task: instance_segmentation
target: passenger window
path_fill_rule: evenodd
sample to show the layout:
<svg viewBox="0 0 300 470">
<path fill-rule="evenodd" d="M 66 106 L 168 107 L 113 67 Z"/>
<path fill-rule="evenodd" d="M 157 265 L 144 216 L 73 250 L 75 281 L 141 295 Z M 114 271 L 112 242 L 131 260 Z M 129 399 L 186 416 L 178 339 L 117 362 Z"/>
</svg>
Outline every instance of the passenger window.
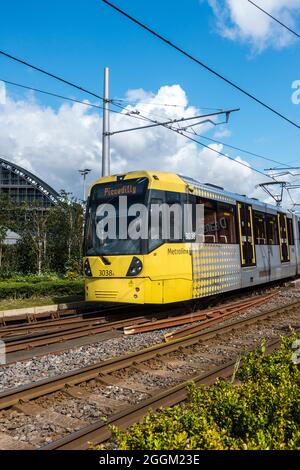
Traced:
<svg viewBox="0 0 300 470">
<path fill-rule="evenodd" d="M 254 230 L 255 244 L 258 245 L 266 245 L 267 243 L 266 233 L 265 218 L 265 214 L 258 212 L 254 211 Z"/>
<path fill-rule="evenodd" d="M 219 204 L 218 207 L 217 221 L 218 225 L 218 235 L 219 243 L 228 244 L 234 244 L 237 242 L 236 237 L 235 210 L 233 206 L 223 204 Z"/>
<path fill-rule="evenodd" d="M 204 207 L 204 235 L 205 243 L 222 244 L 233 244 L 237 242 L 236 237 L 235 209 L 233 206 L 212 201 L 203 201 Z"/>
<path fill-rule="evenodd" d="M 162 238 L 162 214 L 159 214 L 159 218 L 158 223 L 154 216 L 154 211 L 157 210 L 157 206 L 161 206 L 163 204 L 163 200 L 160 198 L 151 197 L 150 209 L 149 232 L 149 247 L 148 247 L 150 252 L 162 245 L 164 241 Z"/>
<path fill-rule="evenodd" d="M 219 229 L 217 213 L 217 204 L 213 201 L 204 201 L 204 235 L 205 243 L 218 243 L 219 239 L 218 232 Z"/>
<path fill-rule="evenodd" d="M 162 198 L 154 197 L 151 198 L 150 207 L 149 239 L 149 250 L 151 251 L 156 248 L 164 242 L 183 243 L 183 205 L 186 201 L 186 195 L 183 193 L 165 192 Z"/>
<path fill-rule="evenodd" d="M 196 234 L 197 227 L 196 220 L 196 205 L 203 204 L 204 206 L 204 242 L 208 244 L 232 244 L 237 243 L 236 226 L 236 214 L 234 206 L 227 204 L 220 203 L 210 200 L 204 200 L 198 197 L 189 195 L 188 199 L 188 203 L 193 205 L 192 216 L 192 231 Z"/>
<path fill-rule="evenodd" d="M 181 206 L 176 206 L 174 212 L 172 209 L 170 212 L 170 228 L 169 226 L 170 234 L 169 241 L 172 242 L 182 242 L 183 240 L 183 215 L 181 210 L 179 211 L 176 209 Z M 172 208 L 172 205 L 169 207 Z"/>
<path fill-rule="evenodd" d="M 294 237 L 293 227 L 293 223 L 292 219 L 287 218 L 288 230 L 288 239 L 289 245 L 293 245 L 295 244 Z"/>
<path fill-rule="evenodd" d="M 203 203 L 201 199 L 197 196 L 196 196 L 189 194 L 187 196 L 187 203 L 191 209 L 191 211 L 188 215 L 187 219 L 187 227 L 184 228 L 188 231 L 185 234 L 185 240 L 188 242 L 192 243 L 197 241 L 197 228 L 197 212 L 196 208 L 198 204 L 199 205 Z"/>
<path fill-rule="evenodd" d="M 166 192 L 166 203 L 168 204 L 170 211 L 170 225 L 169 229 L 170 231 L 169 242 L 183 242 L 185 238 L 183 232 L 184 203 L 186 203 L 186 194 L 182 193 Z"/>
<path fill-rule="evenodd" d="M 266 214 L 266 218 L 267 236 L 267 244 L 270 245 L 277 245 L 279 244 L 278 231 L 277 220 L 276 216 Z"/>
</svg>

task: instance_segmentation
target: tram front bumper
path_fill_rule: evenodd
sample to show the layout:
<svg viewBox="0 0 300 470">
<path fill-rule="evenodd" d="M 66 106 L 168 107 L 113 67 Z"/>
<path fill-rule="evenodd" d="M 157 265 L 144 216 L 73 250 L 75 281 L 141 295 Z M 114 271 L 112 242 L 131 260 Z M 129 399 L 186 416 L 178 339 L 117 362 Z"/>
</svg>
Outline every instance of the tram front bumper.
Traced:
<svg viewBox="0 0 300 470">
<path fill-rule="evenodd" d="M 100 302 L 125 303 L 145 304 L 145 286 L 149 281 L 149 279 L 142 278 L 126 279 L 128 278 L 114 279 L 101 279 L 94 278 L 85 280 L 85 297 L 87 301 Z"/>
</svg>

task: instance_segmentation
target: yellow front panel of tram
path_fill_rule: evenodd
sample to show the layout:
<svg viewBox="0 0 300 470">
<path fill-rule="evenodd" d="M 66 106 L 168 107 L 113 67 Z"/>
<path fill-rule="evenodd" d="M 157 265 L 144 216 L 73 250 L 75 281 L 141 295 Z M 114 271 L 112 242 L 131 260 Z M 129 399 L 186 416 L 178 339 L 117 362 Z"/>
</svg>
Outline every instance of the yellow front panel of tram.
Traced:
<svg viewBox="0 0 300 470">
<path fill-rule="evenodd" d="M 192 277 L 192 259 L 188 244 L 181 244 L 165 244 L 149 254 L 145 255 L 135 255 L 140 259 L 143 264 L 143 269 L 139 276 L 133 277 L 126 277 L 126 275 L 134 255 L 116 256 L 105 256 L 104 261 L 99 257 L 91 257 L 87 258 L 90 263 L 92 274 L 92 278 L 86 278 L 86 301 L 137 303 L 139 304 L 146 303 L 152 303 L 156 304 L 177 302 L 191 299 L 193 286 Z"/>
</svg>

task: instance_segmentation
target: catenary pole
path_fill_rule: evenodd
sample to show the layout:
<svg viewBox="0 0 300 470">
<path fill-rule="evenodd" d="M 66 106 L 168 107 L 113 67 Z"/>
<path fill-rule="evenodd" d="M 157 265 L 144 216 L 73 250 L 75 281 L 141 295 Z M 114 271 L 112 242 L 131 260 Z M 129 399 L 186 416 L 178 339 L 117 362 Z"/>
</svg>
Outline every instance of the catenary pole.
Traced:
<svg viewBox="0 0 300 470">
<path fill-rule="evenodd" d="M 104 94 L 103 105 L 104 109 L 103 114 L 103 127 L 102 150 L 102 176 L 110 176 L 110 134 L 109 136 L 110 128 L 110 112 L 109 105 L 110 101 L 109 96 L 110 93 L 109 86 L 110 73 L 109 68 L 106 67 L 104 71 Z"/>
</svg>

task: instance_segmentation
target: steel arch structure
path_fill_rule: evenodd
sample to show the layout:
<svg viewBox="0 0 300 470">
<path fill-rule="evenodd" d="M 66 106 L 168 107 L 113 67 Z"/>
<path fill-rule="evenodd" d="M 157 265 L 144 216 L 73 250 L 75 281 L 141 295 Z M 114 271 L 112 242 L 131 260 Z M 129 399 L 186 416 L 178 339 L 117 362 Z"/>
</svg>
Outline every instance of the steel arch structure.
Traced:
<svg viewBox="0 0 300 470">
<path fill-rule="evenodd" d="M 12 162 L 7 161 L 0 156 L 0 195 L 7 195 L 17 203 L 22 203 L 26 202 L 30 203 L 35 202 L 42 208 L 46 209 L 54 206 L 59 203 L 60 195 L 55 190 L 42 180 L 30 172 Z"/>
</svg>

